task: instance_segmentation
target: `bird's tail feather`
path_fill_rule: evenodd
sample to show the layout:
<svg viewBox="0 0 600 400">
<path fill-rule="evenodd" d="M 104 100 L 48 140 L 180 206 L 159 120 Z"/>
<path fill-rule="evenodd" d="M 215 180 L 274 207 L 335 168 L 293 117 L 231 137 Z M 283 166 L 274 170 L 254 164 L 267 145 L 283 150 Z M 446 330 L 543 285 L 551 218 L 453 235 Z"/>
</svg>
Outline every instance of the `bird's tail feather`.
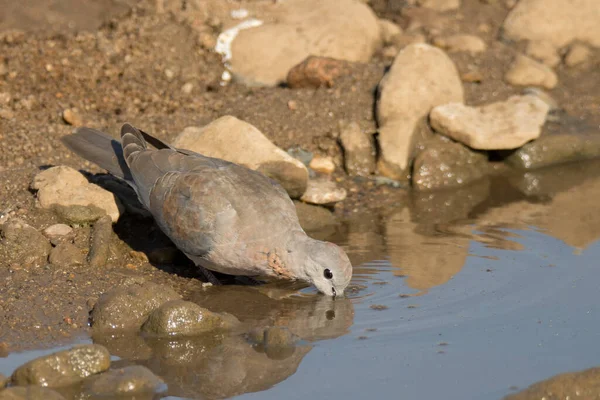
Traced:
<svg viewBox="0 0 600 400">
<path fill-rule="evenodd" d="M 133 160 L 133 159 L 138 153 L 147 149 L 147 145 L 145 140 L 141 133 L 138 129 L 127 123 L 122 126 L 121 131 L 121 141 L 123 152 L 124 158 L 130 166 Z"/>
<path fill-rule="evenodd" d="M 111 174 L 127 181 L 132 181 L 131 173 L 125 161 L 123 150 L 120 143 L 115 139 L 105 133 L 86 127 L 76 129 L 75 133 L 65 136 L 61 139 L 65 146 L 83 158 L 88 160 L 107 170 Z"/>
</svg>

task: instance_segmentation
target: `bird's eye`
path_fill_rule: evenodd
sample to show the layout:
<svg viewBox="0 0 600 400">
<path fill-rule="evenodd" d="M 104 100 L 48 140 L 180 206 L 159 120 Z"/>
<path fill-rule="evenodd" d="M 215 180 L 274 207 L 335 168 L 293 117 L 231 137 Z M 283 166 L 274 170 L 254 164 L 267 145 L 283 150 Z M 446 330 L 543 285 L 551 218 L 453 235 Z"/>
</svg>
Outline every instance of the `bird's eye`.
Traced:
<svg viewBox="0 0 600 400">
<path fill-rule="evenodd" d="M 333 277 L 333 273 L 329 270 L 331 269 L 325 269 L 324 272 L 324 277 L 327 279 L 332 279 Z"/>
</svg>

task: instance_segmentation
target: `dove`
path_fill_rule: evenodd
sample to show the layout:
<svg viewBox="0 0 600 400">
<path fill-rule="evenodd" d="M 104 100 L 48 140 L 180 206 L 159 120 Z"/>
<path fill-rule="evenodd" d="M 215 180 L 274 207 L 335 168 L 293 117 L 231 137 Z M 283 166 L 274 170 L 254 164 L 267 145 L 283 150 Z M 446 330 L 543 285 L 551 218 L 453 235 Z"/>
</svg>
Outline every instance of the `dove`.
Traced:
<svg viewBox="0 0 600 400">
<path fill-rule="evenodd" d="M 86 127 L 79 128 L 73 133 L 62 138 L 63 143 L 73 152 L 106 170 L 132 187 L 141 203 L 152 215 L 159 227 L 171 240 L 205 275 L 210 282 L 220 284 L 211 271 L 232 275 L 305 281 L 324 294 L 330 296 L 342 295 L 352 278 L 352 266 L 346 253 L 337 245 L 309 237 L 301 227 L 292 201 L 280 184 L 260 173 L 240 165 L 183 149 L 178 149 L 127 123 L 122 126 L 120 142 L 106 133 Z"/>
</svg>

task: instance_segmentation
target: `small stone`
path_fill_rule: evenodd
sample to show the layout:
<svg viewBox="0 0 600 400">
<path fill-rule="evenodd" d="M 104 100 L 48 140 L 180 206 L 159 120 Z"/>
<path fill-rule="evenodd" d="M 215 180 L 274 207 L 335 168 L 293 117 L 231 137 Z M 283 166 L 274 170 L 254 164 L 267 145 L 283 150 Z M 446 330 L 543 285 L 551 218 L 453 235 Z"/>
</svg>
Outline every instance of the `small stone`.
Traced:
<svg viewBox="0 0 600 400">
<path fill-rule="evenodd" d="M 431 9 L 438 11 L 449 11 L 458 9 L 460 6 L 461 0 L 416 0 L 419 6 Z"/>
<path fill-rule="evenodd" d="M 37 174 L 31 186 L 33 190 L 38 190 L 37 195 L 39 206 L 43 208 L 52 208 L 55 206 L 60 206 L 67 207 L 72 206 L 95 207 L 103 210 L 105 214 L 109 214 L 113 222 L 116 222 L 123 211 L 124 207 L 114 194 L 94 184 L 89 183 L 83 175 L 74 169 L 66 166 L 56 166 L 48 169 Z"/>
<path fill-rule="evenodd" d="M 86 225 L 94 222 L 106 215 L 106 211 L 103 209 L 93 205 L 86 206 L 78 205 L 71 205 L 67 206 L 58 204 L 52 204 L 50 208 L 59 218 L 61 220 L 69 224 L 78 225 Z"/>
<path fill-rule="evenodd" d="M 399 51 L 397 47 L 393 46 L 387 46 L 382 49 L 382 56 L 388 58 L 395 58 L 397 55 Z"/>
<path fill-rule="evenodd" d="M 484 77 L 481 71 L 479 70 L 471 70 L 461 74 L 461 79 L 463 82 L 474 83 L 479 83 L 483 81 Z"/>
<path fill-rule="evenodd" d="M 112 233 L 112 221 L 109 216 L 105 215 L 96 221 L 94 224 L 91 237 L 91 242 L 88 260 L 91 268 L 102 268 L 107 262 L 110 250 L 109 246 Z"/>
<path fill-rule="evenodd" d="M 362 132 L 358 123 L 354 122 L 341 125 L 341 131 L 339 139 L 344 151 L 344 163 L 347 173 L 352 176 L 367 176 L 372 174 L 375 169 L 375 149 L 372 136 Z"/>
<path fill-rule="evenodd" d="M 512 149 L 520 147 L 526 143 L 540 136 L 543 123 L 550 108 L 544 101 L 535 96 L 513 96 L 505 101 L 493 103 L 480 107 L 472 107 L 459 103 L 451 103 L 435 107 L 430 114 L 430 123 L 435 130 L 474 149 L 489 150 Z"/>
<path fill-rule="evenodd" d="M 45 265 L 51 248 L 49 241 L 37 230 L 20 219 L 16 218 L 11 218 L 0 226 L 0 258 L 8 265 L 15 263 L 19 264 L 25 267 Z"/>
<path fill-rule="evenodd" d="M 180 299 L 180 296 L 169 287 L 148 282 L 139 284 L 135 283 L 128 286 L 122 286 L 112 289 L 101 296 L 96 303 L 91 313 L 91 317 L 92 327 L 95 332 L 112 332 L 138 330 L 151 312 L 170 300 Z"/>
<path fill-rule="evenodd" d="M 414 32 L 412 33 L 407 32 L 400 35 L 395 36 L 392 39 L 392 44 L 396 49 L 400 50 L 410 45 L 423 43 L 427 43 L 427 38 L 422 34 Z"/>
<path fill-rule="evenodd" d="M 518 55 L 513 63 L 505 75 L 506 82 L 512 85 L 531 86 L 540 86 L 548 89 L 552 89 L 557 85 L 558 81 L 557 75 L 550 68 L 543 64 L 539 63 L 532 59 L 526 56 Z"/>
<path fill-rule="evenodd" d="M 182 86 L 181 91 L 185 94 L 190 94 L 192 91 L 194 87 L 193 83 L 189 82 L 187 82 Z"/>
<path fill-rule="evenodd" d="M 297 108 L 297 102 L 293 100 L 289 100 L 287 103 L 288 109 L 292 111 L 295 111 Z"/>
<path fill-rule="evenodd" d="M 201 128 L 197 127 L 188 127 L 176 137 L 172 144 L 176 147 L 191 150 L 210 157 L 220 158 L 232 162 L 243 165 L 251 169 L 256 170 L 279 182 L 292 198 L 299 198 L 305 190 L 308 178 L 308 171 L 306 166 L 275 145 L 261 132 L 251 124 L 231 116 L 224 116 Z"/>
<path fill-rule="evenodd" d="M 301 198 L 301 200 L 307 203 L 321 205 L 330 205 L 344 200 L 347 195 L 346 190 L 337 186 L 334 181 L 316 179 L 314 180 L 309 180 L 306 191 Z"/>
<path fill-rule="evenodd" d="M 287 83 L 290 88 L 303 88 L 312 87 L 317 88 L 323 86 L 332 87 L 339 76 L 346 73 L 348 69 L 345 62 L 331 58 L 314 56 L 309 57 L 288 71 L 287 79 Z"/>
<path fill-rule="evenodd" d="M 413 186 L 416 190 L 425 191 L 461 186 L 479 179 L 485 176 L 487 168 L 487 155 L 475 152 L 458 143 L 449 143 L 437 142 L 426 146 L 424 150 L 417 155 L 414 162 L 412 181 Z"/>
<path fill-rule="evenodd" d="M 304 203 L 299 201 L 294 201 L 297 215 L 302 229 L 308 232 L 314 232 L 322 230 L 329 227 L 337 225 L 337 220 L 332 212 L 323 207 Z"/>
<path fill-rule="evenodd" d="M 11 110 L 7 108 L 0 108 L 0 119 L 4 119 L 8 120 L 13 119 L 15 115 L 14 111 Z"/>
<path fill-rule="evenodd" d="M 106 348 L 102 346 L 94 344 L 83 345 L 75 346 L 68 350 L 60 351 L 46 356 L 40 357 L 29 362 L 16 369 L 11 378 L 12 384 L 20 386 L 29 385 L 37 385 L 47 387 L 58 387 L 65 386 L 76 383 L 91 375 L 105 371 L 110 367 L 110 354 Z"/>
<path fill-rule="evenodd" d="M 384 19 L 379 19 L 379 23 L 381 32 L 382 39 L 384 44 L 391 44 L 393 38 L 397 35 L 402 35 L 402 28 L 398 25 L 390 20 Z"/>
<path fill-rule="evenodd" d="M 77 108 L 68 108 L 70 109 L 65 109 L 62 114 L 63 119 L 67 124 L 78 127 L 83 125 L 83 120 Z"/>
<path fill-rule="evenodd" d="M 51 250 L 49 260 L 52 265 L 60 267 L 64 267 L 74 265 L 83 265 L 85 262 L 85 255 L 81 251 L 81 250 L 71 243 L 67 242 L 64 242 L 59 244 Z"/>
<path fill-rule="evenodd" d="M 168 68 L 164 70 L 165 77 L 170 81 L 171 80 L 175 77 L 175 72 L 171 69 Z"/>
<path fill-rule="evenodd" d="M 527 55 L 537 60 L 550 67 L 554 67 L 559 64 L 560 60 L 557 49 L 551 42 L 543 40 L 539 40 L 535 41 L 530 41 L 527 46 L 526 51 L 525 51 Z"/>
<path fill-rule="evenodd" d="M 6 92 L 0 92 L 0 104 L 3 105 L 7 105 L 10 101 L 12 97 L 11 97 L 10 93 Z"/>
<path fill-rule="evenodd" d="M 287 153 L 292 157 L 302 162 L 307 168 L 314 157 L 313 153 L 302 148 L 298 147 L 292 147 L 287 150 Z"/>
<path fill-rule="evenodd" d="M 584 63 L 590 58 L 591 54 L 590 48 L 580 43 L 576 43 L 570 47 L 565 57 L 565 64 L 569 67 L 573 67 Z"/>
<path fill-rule="evenodd" d="M 86 384 L 87 388 L 86 392 L 90 393 L 94 396 L 109 398 L 124 396 L 132 396 L 142 394 L 147 394 L 149 399 L 152 394 L 163 392 L 166 388 L 165 382 L 154 374 L 151 370 L 146 367 L 139 365 L 133 365 L 122 368 L 108 371 L 94 377 Z"/>
<path fill-rule="evenodd" d="M 309 165 L 310 168 L 317 172 L 323 173 L 329 175 L 333 173 L 335 169 L 335 165 L 331 157 L 327 157 L 315 156 L 311 161 Z"/>
<path fill-rule="evenodd" d="M 434 45 L 450 52 L 466 52 L 474 54 L 486 51 L 486 43 L 480 38 L 474 35 L 462 34 L 457 34 L 445 37 L 438 37 L 433 40 Z"/>
<path fill-rule="evenodd" d="M 0 390 L 0 400 L 65 400 L 65 398 L 54 390 L 38 386 L 30 385 L 26 386 L 21 386 L 11 387 L 4 390 Z"/>
<path fill-rule="evenodd" d="M 173 336 L 192 336 L 197 335 L 218 329 L 230 329 L 238 323 L 237 319 L 231 315 L 214 313 L 192 302 L 180 300 L 173 300 L 165 303 L 155 310 L 150 313 L 146 321 L 141 327 L 141 331 L 148 335 L 172 337 Z"/>
<path fill-rule="evenodd" d="M 522 94 L 525 96 L 530 95 L 535 96 L 546 103 L 550 107 L 550 111 L 557 110 L 559 109 L 559 104 L 552 96 L 542 89 L 535 87 L 528 87 L 523 89 Z"/>
<path fill-rule="evenodd" d="M 50 226 L 43 230 L 43 234 L 50 240 L 52 244 L 57 245 L 63 238 L 67 237 L 71 237 L 73 233 L 73 229 L 69 226 L 65 224 L 55 224 Z"/>
</svg>

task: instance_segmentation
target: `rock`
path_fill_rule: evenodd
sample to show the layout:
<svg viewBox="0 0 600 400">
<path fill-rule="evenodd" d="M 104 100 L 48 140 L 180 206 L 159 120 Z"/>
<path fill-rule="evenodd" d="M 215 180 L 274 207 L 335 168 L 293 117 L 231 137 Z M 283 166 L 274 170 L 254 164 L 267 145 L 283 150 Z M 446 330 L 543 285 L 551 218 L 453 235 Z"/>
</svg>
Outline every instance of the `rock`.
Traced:
<svg viewBox="0 0 600 400">
<path fill-rule="evenodd" d="M 503 24 L 504 37 L 514 40 L 544 40 L 553 44 L 555 48 L 562 48 L 574 40 L 588 42 L 596 47 L 600 47 L 600 10 L 597 0 L 520 0 L 508 15 Z"/>
<path fill-rule="evenodd" d="M 13 387 L 0 391 L 0 400 L 61 400 L 65 400 L 64 397 L 55 391 L 47 388 L 37 386 L 33 386 L 21 386 Z"/>
<path fill-rule="evenodd" d="M 550 111 L 558 110 L 559 106 L 556 100 L 550 96 L 547 92 L 542 89 L 535 87 L 528 87 L 523 89 L 522 94 L 526 96 L 529 95 L 535 96 L 546 103 L 550 107 Z"/>
<path fill-rule="evenodd" d="M 91 317 L 92 327 L 95 332 L 108 332 L 138 330 L 147 318 L 150 313 L 168 301 L 173 300 L 180 299 L 180 296 L 167 286 L 150 283 L 143 283 L 117 287 L 103 294 L 98 300 L 91 313 Z"/>
<path fill-rule="evenodd" d="M 0 119 L 3 119 L 10 120 L 14 118 L 15 114 L 11 109 L 5 108 L 0 107 Z"/>
<path fill-rule="evenodd" d="M 525 389 L 516 393 L 504 397 L 504 400 L 509 400 L 568 399 L 597 399 L 600 388 L 600 368 L 596 367 L 584 370 L 564 373 L 556 375 L 544 380 L 532 384 Z"/>
<path fill-rule="evenodd" d="M 317 156 L 312 159 L 309 166 L 312 170 L 329 175 L 333 173 L 335 169 L 335 165 L 331 157 L 325 157 Z"/>
<path fill-rule="evenodd" d="M 435 107 L 430 114 L 430 123 L 435 130 L 474 149 L 488 150 L 509 149 L 515 149 L 540 136 L 542 125 L 550 108 L 547 103 L 535 96 L 513 96 L 505 101 L 493 103 L 480 107 L 472 107 L 459 103 L 451 103 Z"/>
<path fill-rule="evenodd" d="M 538 40 L 534 41 L 530 41 L 527 46 L 526 51 L 525 51 L 527 55 L 537 60 L 550 67 L 554 67 L 559 64 L 560 60 L 557 49 L 551 42 L 544 40 Z"/>
<path fill-rule="evenodd" d="M 357 0 L 341 0 L 333 2 L 326 2 L 319 0 L 288 0 L 280 5 L 275 11 L 272 21 L 253 28 L 241 30 L 232 42 L 230 66 L 235 78 L 247 84 L 274 86 L 284 81 L 290 69 L 311 55 L 355 62 L 367 62 L 381 45 L 381 32 L 377 17 L 367 5 Z"/>
<path fill-rule="evenodd" d="M 560 133 L 543 135 L 536 140 L 525 145 L 508 156 L 505 160 L 512 167 L 523 170 L 535 169 L 563 163 L 588 160 L 600 157 L 600 133 L 585 133 L 577 134 Z"/>
<path fill-rule="evenodd" d="M 407 32 L 396 36 L 392 39 L 392 43 L 394 47 L 398 50 L 402 49 L 410 45 L 414 44 L 425 43 L 427 42 L 427 38 L 422 34 L 414 32 Z"/>
<path fill-rule="evenodd" d="M 192 302 L 180 300 L 173 300 L 163 304 L 157 309 L 151 312 L 146 321 L 141 328 L 142 332 L 148 335 L 165 337 L 180 336 L 192 336 L 201 334 L 218 329 L 230 329 L 238 323 L 237 319 L 231 315 L 214 313 Z"/>
<path fill-rule="evenodd" d="M 287 150 L 287 153 L 292 157 L 300 161 L 306 166 L 308 167 L 314 156 L 312 152 L 306 150 L 299 147 L 292 147 Z"/>
<path fill-rule="evenodd" d="M 83 125 L 83 120 L 77 108 L 68 108 L 70 109 L 65 109 L 62 114 L 62 118 L 67 124 L 72 125 L 78 127 Z"/>
<path fill-rule="evenodd" d="M 61 220 L 67 223 L 75 225 L 86 225 L 94 222 L 106 215 L 106 210 L 93 205 L 86 206 L 80 205 L 71 205 L 67 206 L 58 204 L 53 204 L 50 208 L 59 218 Z"/>
<path fill-rule="evenodd" d="M 271 359 L 281 360 L 285 359 L 294 353 L 296 343 L 298 339 L 288 328 L 279 326 L 272 326 L 264 330 L 263 337 L 263 344 L 266 355 Z"/>
<path fill-rule="evenodd" d="M 512 85 L 533 86 L 540 86 L 548 89 L 552 89 L 557 85 L 558 81 L 557 75 L 550 68 L 543 64 L 539 63 L 532 59 L 526 56 L 518 55 L 505 75 L 506 82 Z"/>
<path fill-rule="evenodd" d="M 0 226 L 0 259 L 3 259 L 7 265 L 15 263 L 24 267 L 45 265 L 51 248 L 49 241 L 37 230 L 20 219 L 16 218 L 12 218 Z"/>
<path fill-rule="evenodd" d="M 385 19 L 379 19 L 379 23 L 381 34 L 382 40 L 384 44 L 392 44 L 392 39 L 396 36 L 402 34 L 402 28 L 398 25 L 392 21 Z"/>
<path fill-rule="evenodd" d="M 85 262 L 85 255 L 81 251 L 81 250 L 71 243 L 67 242 L 64 242 L 59 244 L 51 250 L 49 260 L 51 264 L 60 267 L 64 267 L 74 265 L 83 265 Z"/>
<path fill-rule="evenodd" d="M 83 175 L 74 169 L 66 166 L 56 166 L 48 169 L 37 174 L 31 186 L 33 189 L 38 190 L 37 196 L 39 205 L 43 208 L 51 208 L 55 205 L 62 206 L 92 206 L 104 210 L 106 214 L 110 215 L 113 222 L 116 222 L 124 209 L 119 200 L 110 192 L 96 185 L 89 183 Z"/>
<path fill-rule="evenodd" d="M 565 64 L 569 67 L 573 67 L 586 62 L 590 58 L 591 54 L 590 49 L 586 46 L 580 43 L 576 43 L 570 47 L 565 57 Z"/>
<path fill-rule="evenodd" d="M 133 365 L 122 368 L 108 371 L 96 376 L 87 383 L 86 388 L 86 392 L 90 393 L 94 396 L 112 398 L 119 396 L 132 396 L 142 394 L 146 394 L 150 395 L 162 392 L 167 389 L 164 381 L 158 377 L 148 368 L 140 365 Z"/>
<path fill-rule="evenodd" d="M 473 54 L 479 53 L 485 51 L 487 47 L 485 41 L 478 37 L 473 35 L 463 34 L 458 34 L 445 37 L 438 37 L 433 40 L 434 45 L 450 52 L 467 52 Z"/>
<path fill-rule="evenodd" d="M 303 194 L 306 188 L 308 177 L 308 171 L 306 166 L 276 146 L 256 128 L 248 123 L 231 116 L 224 116 L 201 128 L 197 127 L 188 127 L 183 130 L 172 143 L 176 147 L 191 150 L 212 157 L 221 158 L 261 172 L 279 182 L 292 198 L 298 198 Z"/>
<path fill-rule="evenodd" d="M 357 122 L 352 122 L 348 124 L 342 124 L 339 140 L 343 148 L 344 156 L 344 164 L 347 173 L 352 176 L 369 176 L 375 171 L 375 149 L 372 136 L 362 132 Z"/>
<path fill-rule="evenodd" d="M 70 226 L 63 224 L 55 224 L 50 226 L 43 230 L 43 234 L 48 238 L 53 245 L 57 245 L 64 240 L 72 239 L 73 235 L 73 230 Z"/>
<path fill-rule="evenodd" d="M 189 82 L 186 82 L 181 88 L 182 93 L 186 94 L 190 94 L 192 91 L 194 87 L 193 83 Z"/>
<path fill-rule="evenodd" d="M 442 50 L 426 44 L 413 44 L 403 49 L 395 59 L 389 71 L 380 82 L 379 89 L 380 96 L 377 105 L 377 115 L 379 126 L 379 140 L 381 155 L 378 164 L 380 173 L 390 178 L 406 180 L 408 166 L 411 159 L 415 143 L 414 136 L 420 122 L 429 112 L 435 106 L 452 102 L 463 102 L 463 88 L 456 66 Z"/>
<path fill-rule="evenodd" d="M 306 191 L 301 198 L 301 200 L 307 203 L 322 205 L 330 205 L 344 200 L 347 194 L 345 189 L 339 187 L 332 181 L 320 179 L 315 179 L 313 180 L 309 180 Z"/>
<path fill-rule="evenodd" d="M 299 220 L 302 229 L 308 232 L 318 231 L 333 226 L 337 225 L 337 220 L 334 215 L 334 214 L 325 208 L 320 206 L 311 205 L 298 201 L 294 201 L 294 203 Z"/>
<path fill-rule="evenodd" d="M 95 268 L 103 267 L 107 263 L 110 248 L 109 247 L 110 240 L 112 233 L 112 222 L 109 216 L 105 215 L 96 221 L 93 227 L 91 238 L 91 242 L 88 260 L 90 267 Z"/>
<path fill-rule="evenodd" d="M 286 81 L 289 88 L 303 88 L 312 87 L 317 88 L 323 86 L 330 87 L 334 86 L 335 79 L 341 75 L 348 73 L 349 69 L 345 62 L 330 58 L 324 57 L 310 56 L 303 61 L 289 70 Z"/>
<path fill-rule="evenodd" d="M 447 11 L 454 10 L 460 8 L 461 0 L 418 0 L 417 3 L 419 6 L 431 9 L 438 11 Z"/>
<path fill-rule="evenodd" d="M 475 152 L 458 143 L 449 143 L 437 142 L 429 145 L 415 157 L 412 180 L 413 187 L 417 190 L 424 191 L 446 188 L 458 187 L 477 180 L 485 176 L 487 168 L 487 155 Z"/>
<path fill-rule="evenodd" d="M 11 378 L 12 384 L 20 386 L 29 385 L 36 385 L 48 387 L 57 387 L 66 386 L 78 382 L 91 375 L 105 371 L 110 367 L 110 354 L 106 348 L 102 346 L 93 344 L 75 346 L 68 350 L 61 351 L 45 356 L 37 358 L 21 366 L 15 370 Z"/>
</svg>

